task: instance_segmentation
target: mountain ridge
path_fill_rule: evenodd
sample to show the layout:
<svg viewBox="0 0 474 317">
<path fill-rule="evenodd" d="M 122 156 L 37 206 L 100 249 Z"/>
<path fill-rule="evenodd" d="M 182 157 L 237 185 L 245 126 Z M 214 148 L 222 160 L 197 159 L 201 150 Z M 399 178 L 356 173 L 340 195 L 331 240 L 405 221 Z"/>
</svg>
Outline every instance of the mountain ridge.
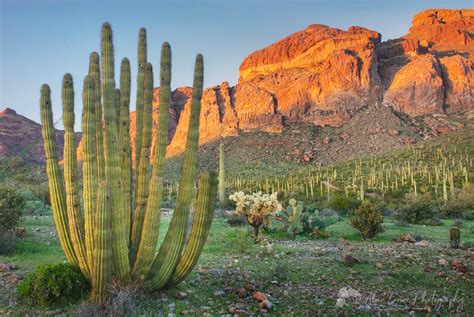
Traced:
<svg viewBox="0 0 474 317">
<path fill-rule="evenodd" d="M 341 131 L 362 112 L 379 120 L 398 122 L 392 129 L 385 129 L 384 137 L 394 138 L 397 144 L 405 144 L 472 125 L 474 102 L 472 74 L 474 70 L 474 10 L 455 10 L 431 9 L 416 14 L 408 33 L 400 38 L 382 42 L 380 33 L 358 26 L 342 30 L 319 24 L 313 24 L 251 54 L 242 61 L 239 70 L 239 80 L 237 85 L 231 87 L 227 82 L 205 89 L 202 99 L 200 134 L 200 145 L 214 142 L 226 137 L 235 137 L 247 132 L 262 132 L 282 135 L 292 130 L 292 126 L 300 124 L 324 128 L 328 127 Z M 190 112 L 191 87 L 179 87 L 171 93 L 168 157 L 179 155 L 184 149 Z M 0 119 L 0 155 L 13 156 L 20 148 L 12 145 L 26 143 L 11 137 L 5 119 Z M 153 102 L 153 118 L 155 131 L 158 118 L 159 100 L 159 88 L 155 88 Z M 36 162 L 42 163 L 41 149 L 35 149 L 29 156 Z M 131 137 L 133 146 L 135 135 L 135 113 L 131 112 Z M 317 155 L 302 153 L 300 160 L 306 155 L 306 161 L 316 159 Z M 30 133 L 37 133 L 39 127 L 31 124 Z M 368 127 L 361 126 L 359 133 L 366 134 Z M 10 113 L 2 117 L 9 118 L 15 115 Z M 387 146 L 395 146 L 390 140 Z M 27 133 L 24 137 L 32 140 Z M 353 136 L 357 131 L 351 129 Z"/>
</svg>

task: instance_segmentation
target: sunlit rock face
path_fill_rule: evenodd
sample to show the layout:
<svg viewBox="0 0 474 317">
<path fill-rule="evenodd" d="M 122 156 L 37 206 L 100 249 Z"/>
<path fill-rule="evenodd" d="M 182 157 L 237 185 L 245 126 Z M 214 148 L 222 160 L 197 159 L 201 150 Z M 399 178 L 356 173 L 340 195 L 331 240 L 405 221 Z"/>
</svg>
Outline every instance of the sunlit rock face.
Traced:
<svg viewBox="0 0 474 317">
<path fill-rule="evenodd" d="M 404 37 L 382 43 L 377 49 L 377 54 L 379 58 L 379 70 L 384 88 L 384 101 L 395 110 L 414 116 L 438 113 L 455 113 L 464 112 L 474 109 L 474 84 L 473 80 L 474 58 L 474 10 L 444 10 L 432 9 L 417 14 L 414 18 L 409 33 Z"/>
<path fill-rule="evenodd" d="M 376 45 L 380 43 L 380 33 L 359 27 L 352 27 L 345 31 L 321 25 L 310 25 L 304 30 L 293 34 L 288 37 L 250 55 L 241 63 L 239 85 L 251 84 L 271 94 L 274 98 L 276 112 L 280 114 L 287 123 L 299 121 L 308 122 L 320 125 L 340 126 L 346 122 L 354 112 L 368 103 L 373 102 L 380 97 L 381 89 L 380 79 L 377 70 L 377 60 L 375 52 Z"/>
</svg>

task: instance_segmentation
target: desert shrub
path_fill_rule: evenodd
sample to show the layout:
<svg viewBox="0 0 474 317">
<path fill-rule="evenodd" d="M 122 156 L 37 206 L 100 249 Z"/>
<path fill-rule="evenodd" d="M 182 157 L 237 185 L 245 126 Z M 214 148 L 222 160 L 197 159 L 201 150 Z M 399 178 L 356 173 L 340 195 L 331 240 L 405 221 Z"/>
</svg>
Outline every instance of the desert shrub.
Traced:
<svg viewBox="0 0 474 317">
<path fill-rule="evenodd" d="M 414 224 L 424 224 L 428 225 L 433 224 L 439 224 L 439 210 L 435 200 L 433 200 L 432 195 L 428 193 L 423 195 L 419 195 L 418 197 L 414 197 L 407 195 L 407 203 L 402 207 L 398 209 L 395 215 L 396 219 L 403 223 L 404 222 Z"/>
<path fill-rule="evenodd" d="M 472 210 L 468 210 L 464 211 L 462 217 L 466 220 L 474 220 L 474 209 Z"/>
<path fill-rule="evenodd" d="M 85 301 L 79 306 L 75 315 L 79 317 L 91 317 L 104 316 L 123 317 L 141 315 L 136 313 L 138 312 L 144 301 L 143 288 L 140 283 L 132 283 L 124 285 L 115 281 L 112 281 L 108 295 L 104 303 L 100 304 L 95 304 L 88 301 Z"/>
<path fill-rule="evenodd" d="M 330 199 L 329 206 L 330 208 L 336 210 L 339 215 L 343 216 L 347 215 L 350 211 L 355 209 L 359 207 L 360 206 L 360 202 L 357 198 L 353 197 L 347 197 L 344 195 L 340 194 L 336 194 Z"/>
<path fill-rule="evenodd" d="M 23 209 L 23 214 L 27 215 L 36 216 L 44 216 L 53 214 L 49 206 L 45 205 L 41 200 L 29 200 L 25 202 L 25 205 Z"/>
<path fill-rule="evenodd" d="M 3 187 L 0 190 L 0 254 L 7 254 L 13 251 L 16 239 L 15 228 L 21 216 L 21 213 L 25 203 L 23 196 L 17 191 L 11 188 Z"/>
<path fill-rule="evenodd" d="M 316 210 L 314 216 L 315 227 L 316 227 L 321 230 L 325 229 L 329 226 L 339 221 L 339 216 L 337 212 L 331 209 L 326 208 L 320 211 Z"/>
<path fill-rule="evenodd" d="M 447 203 L 442 209 L 443 215 L 446 217 L 453 218 L 457 218 L 463 215 L 464 211 L 468 209 L 469 208 L 464 202 L 457 199 L 452 199 L 447 202 Z"/>
<path fill-rule="evenodd" d="M 25 204 L 25 200 L 23 196 L 17 191 L 11 188 L 5 187 L 0 189 L 0 230 L 7 230 L 14 229 L 21 216 L 21 212 Z"/>
<path fill-rule="evenodd" d="M 452 218 L 461 217 L 466 211 L 474 209 L 474 184 L 467 184 L 463 186 L 463 187 L 456 196 L 455 198 L 450 199 L 444 207 L 443 212 L 444 216 Z"/>
<path fill-rule="evenodd" d="M 14 229 L 9 229 L 11 230 L 1 230 L 0 233 L 0 255 L 4 255 L 9 254 L 14 250 L 16 242 L 16 233 Z"/>
<path fill-rule="evenodd" d="M 33 272 L 29 273 L 21 283 L 17 286 L 17 292 L 21 298 L 29 300 L 41 306 L 49 306 L 59 304 L 64 304 L 74 302 L 82 298 L 84 294 L 88 291 L 88 286 L 87 282 L 77 267 L 66 263 L 61 263 L 52 265 L 40 265 Z"/>
<path fill-rule="evenodd" d="M 382 223 L 384 218 L 382 213 L 378 207 L 368 201 L 364 201 L 359 208 L 350 213 L 350 222 L 353 227 L 360 232 L 365 239 L 369 239 L 375 237 L 379 233 L 383 231 Z"/>
</svg>

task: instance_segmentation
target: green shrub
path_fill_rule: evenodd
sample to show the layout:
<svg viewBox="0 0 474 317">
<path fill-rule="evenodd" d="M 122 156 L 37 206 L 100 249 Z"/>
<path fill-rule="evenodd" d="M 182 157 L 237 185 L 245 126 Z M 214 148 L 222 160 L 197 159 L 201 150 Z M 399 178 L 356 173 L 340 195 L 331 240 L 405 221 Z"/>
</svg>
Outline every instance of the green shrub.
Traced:
<svg viewBox="0 0 474 317">
<path fill-rule="evenodd" d="M 443 207 L 443 212 L 446 217 L 455 218 L 463 216 L 466 211 L 474 209 L 474 184 L 467 184 L 463 186 L 463 187 L 456 196 L 457 197 L 450 199 L 444 208 Z"/>
<path fill-rule="evenodd" d="M 25 200 L 23 196 L 17 191 L 11 188 L 5 187 L 0 188 L 0 230 L 10 230 L 15 228 L 17 223 L 20 219 L 22 210 L 25 204 Z"/>
<path fill-rule="evenodd" d="M 17 292 L 21 298 L 30 300 L 35 304 L 42 306 L 47 306 L 70 303 L 81 299 L 88 290 L 88 286 L 87 282 L 77 267 L 66 263 L 61 263 L 52 265 L 40 265 L 33 272 L 29 273 L 23 281 L 17 286 Z"/>
<path fill-rule="evenodd" d="M 350 211 L 355 209 L 359 207 L 361 202 L 357 199 L 354 197 L 346 197 L 345 195 L 339 194 L 335 194 L 331 199 L 329 203 L 330 208 L 335 210 L 339 215 L 343 216 L 347 215 Z"/>
<path fill-rule="evenodd" d="M 21 216 L 22 209 L 25 203 L 23 196 L 17 191 L 11 188 L 3 187 L 0 190 L 0 254 L 7 254 L 13 251 L 16 239 L 15 228 Z"/>
<path fill-rule="evenodd" d="M 457 218 L 462 216 L 465 210 L 469 208 L 464 202 L 457 199 L 451 199 L 442 209 L 443 213 L 445 217 L 453 218 Z"/>
<path fill-rule="evenodd" d="M 0 230 L 0 255 L 5 255 L 9 254 L 14 251 L 16 240 L 16 234 L 14 229 L 9 229 L 11 230 Z"/>
<path fill-rule="evenodd" d="M 463 215 L 461 216 L 466 220 L 474 220 L 474 209 L 472 210 L 468 210 L 464 211 Z"/>
<path fill-rule="evenodd" d="M 27 200 L 23 209 L 23 214 L 34 216 L 43 216 L 49 215 L 53 214 L 49 206 L 45 205 L 41 200 Z"/>
<path fill-rule="evenodd" d="M 325 229 L 329 226 L 339 221 L 339 218 L 338 213 L 331 209 L 326 208 L 320 211 L 316 210 L 314 214 L 314 227 L 316 227 L 321 230 Z"/>
<path fill-rule="evenodd" d="M 396 219 L 403 223 L 404 222 L 414 224 L 427 224 L 425 225 L 439 224 L 439 209 L 436 201 L 432 198 L 431 194 L 427 193 L 428 194 L 420 195 L 417 197 L 412 197 L 407 195 L 407 201 L 406 205 L 398 209 L 395 216 Z"/>
<path fill-rule="evenodd" d="M 382 213 L 379 208 L 374 205 L 368 201 L 364 201 L 359 208 L 350 213 L 350 222 L 353 227 L 360 232 L 365 239 L 369 239 L 375 237 L 379 233 L 383 231 L 382 223 L 384 218 Z"/>
</svg>

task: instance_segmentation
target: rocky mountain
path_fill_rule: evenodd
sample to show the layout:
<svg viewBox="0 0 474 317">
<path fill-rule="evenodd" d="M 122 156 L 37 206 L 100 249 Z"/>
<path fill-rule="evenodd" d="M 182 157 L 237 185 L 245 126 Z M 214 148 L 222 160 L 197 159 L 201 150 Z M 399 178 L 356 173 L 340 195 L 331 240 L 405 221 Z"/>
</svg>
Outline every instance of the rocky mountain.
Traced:
<svg viewBox="0 0 474 317">
<path fill-rule="evenodd" d="M 238 84 L 232 87 L 226 82 L 207 89 L 203 92 L 200 131 L 200 145 L 211 145 L 223 137 L 232 139 L 234 145 L 245 135 L 253 135 L 257 138 L 268 134 L 275 143 L 284 142 L 271 151 L 285 150 L 284 157 L 304 162 L 323 158 L 321 143 L 328 152 L 337 144 L 348 147 L 347 155 L 363 152 L 365 144 L 372 143 L 375 151 L 462 128 L 471 124 L 474 112 L 474 10 L 451 10 L 431 9 L 415 15 L 408 33 L 403 37 L 382 42 L 379 32 L 356 26 L 344 30 L 314 24 L 248 56 L 240 64 Z M 171 98 L 168 157 L 175 156 L 183 152 L 189 122 L 192 88 L 182 87 L 173 91 Z M 12 119 L 6 110 L 0 117 L 0 154 L 8 156 L 25 148 L 23 142 L 14 138 L 33 140 L 31 135 L 39 135 L 39 126 L 31 121 L 26 133 L 17 136 L 9 127 Z M 153 103 L 155 128 L 159 109 L 159 88 L 155 88 Z M 290 131 L 310 131 L 304 136 L 312 139 L 298 146 L 301 136 Z M 35 149 L 30 155 L 36 163 L 43 160 L 42 151 Z M 133 141 L 135 134 L 135 114 L 131 113 L 131 135 Z"/>
<path fill-rule="evenodd" d="M 408 34 L 398 39 L 381 42 L 381 34 L 355 25 L 346 31 L 322 25 L 312 25 L 248 56 L 240 65 L 239 83 L 233 88 L 226 83 L 207 89 L 203 97 L 203 110 L 201 116 L 201 144 L 213 141 L 221 136 L 235 135 L 239 131 L 260 131 L 280 133 L 287 127 L 297 123 L 306 123 L 318 126 L 340 127 L 348 123 L 357 112 L 370 106 L 387 107 L 397 116 L 406 116 L 419 126 L 411 129 L 422 137 L 461 128 L 463 123 L 449 121 L 446 116 L 469 116 L 464 113 L 474 110 L 474 10 L 432 10 L 423 11 L 415 16 Z M 181 99 L 178 124 L 169 148 L 169 155 L 175 155 L 183 150 L 189 111 L 189 103 L 185 104 L 183 112 Z"/>
</svg>

